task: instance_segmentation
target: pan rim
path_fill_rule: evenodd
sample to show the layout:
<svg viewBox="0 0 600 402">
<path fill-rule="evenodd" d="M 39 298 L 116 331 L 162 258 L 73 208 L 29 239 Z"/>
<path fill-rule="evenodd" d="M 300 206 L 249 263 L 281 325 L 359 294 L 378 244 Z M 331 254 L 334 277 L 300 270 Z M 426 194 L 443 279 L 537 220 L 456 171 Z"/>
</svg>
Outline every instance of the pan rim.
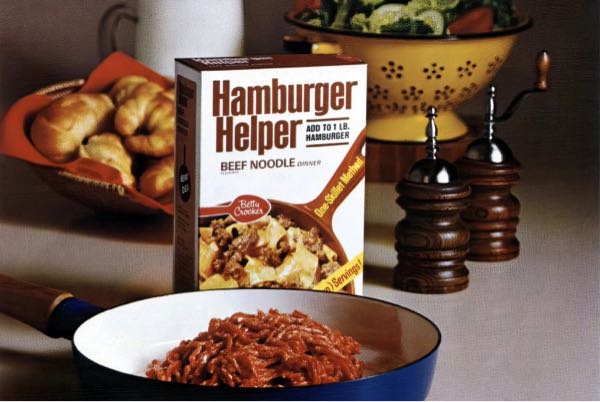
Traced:
<svg viewBox="0 0 600 402">
<path fill-rule="evenodd" d="M 86 359 L 109 372 L 137 380 L 148 381 L 152 383 L 171 384 L 175 386 L 184 386 L 202 390 L 218 389 L 235 391 L 241 389 L 245 392 L 255 393 L 294 389 L 303 390 L 321 389 L 342 384 L 355 384 L 395 373 L 408 368 L 428 359 L 437 353 L 442 341 L 442 333 L 438 326 L 428 317 L 412 309 L 389 301 L 367 296 L 336 292 L 328 292 L 306 289 L 273 289 L 246 288 L 242 289 L 212 289 L 161 295 L 127 303 L 104 311 L 86 320 L 76 331 L 73 337 L 72 344 L 74 350 Z M 235 291 L 264 292 L 299 292 L 326 293 L 332 297 L 344 297 L 360 299 L 391 306 L 397 309 L 406 311 L 422 319 L 432 327 L 437 337 L 435 344 L 429 351 L 418 359 L 384 372 L 363 377 L 358 379 L 339 382 L 304 386 L 278 388 L 274 387 L 262 388 L 238 388 L 218 386 L 207 386 L 183 383 L 173 383 L 152 379 L 142 376 L 124 372 L 104 365 L 89 357 L 77 347 L 77 338 L 81 328 L 97 317 L 107 314 L 114 310 L 137 304 L 141 304 L 147 301 L 199 293 L 200 292 L 237 292 Z"/>
</svg>

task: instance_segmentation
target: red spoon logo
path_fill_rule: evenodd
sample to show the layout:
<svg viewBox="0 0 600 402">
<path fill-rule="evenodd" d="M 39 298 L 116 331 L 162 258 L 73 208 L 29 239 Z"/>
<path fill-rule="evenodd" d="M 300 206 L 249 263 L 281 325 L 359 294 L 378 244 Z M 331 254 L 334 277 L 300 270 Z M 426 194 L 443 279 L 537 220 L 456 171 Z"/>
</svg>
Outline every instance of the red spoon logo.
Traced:
<svg viewBox="0 0 600 402">
<path fill-rule="evenodd" d="M 263 217 L 269 213 L 271 209 L 271 205 L 269 201 L 260 197 L 253 195 L 241 195 L 234 199 L 229 205 L 212 207 L 200 208 L 199 213 L 201 217 L 205 217 L 228 214 L 232 216 L 235 221 L 242 223 L 248 223 L 253 222 Z"/>
</svg>

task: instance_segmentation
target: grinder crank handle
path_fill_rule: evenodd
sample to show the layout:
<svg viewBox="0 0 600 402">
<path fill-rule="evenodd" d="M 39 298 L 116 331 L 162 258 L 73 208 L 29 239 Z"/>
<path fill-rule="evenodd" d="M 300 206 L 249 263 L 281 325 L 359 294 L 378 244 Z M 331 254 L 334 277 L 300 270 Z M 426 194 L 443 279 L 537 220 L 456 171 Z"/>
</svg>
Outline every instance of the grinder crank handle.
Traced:
<svg viewBox="0 0 600 402">
<path fill-rule="evenodd" d="M 85 321 L 103 310 L 99 307 L 78 299 L 68 292 L 42 286 L 19 280 L 0 274 L 0 312 L 12 317 L 35 328 L 49 336 L 57 338 L 62 337 L 71 339 L 77 328 Z"/>
<path fill-rule="evenodd" d="M 504 113 L 500 116 L 495 118 L 495 122 L 501 122 L 509 120 L 516 111 L 524 99 L 532 93 L 536 93 L 545 92 L 549 90 L 548 76 L 551 63 L 550 55 L 546 50 L 539 52 L 536 58 L 537 80 L 534 84 L 533 88 L 522 91 L 513 99 Z"/>
<path fill-rule="evenodd" d="M 537 55 L 536 64 L 537 69 L 538 73 L 538 79 L 534 87 L 540 91 L 546 91 L 549 89 L 548 80 L 548 75 L 550 67 L 551 62 L 550 57 L 548 52 L 544 50 Z"/>
</svg>

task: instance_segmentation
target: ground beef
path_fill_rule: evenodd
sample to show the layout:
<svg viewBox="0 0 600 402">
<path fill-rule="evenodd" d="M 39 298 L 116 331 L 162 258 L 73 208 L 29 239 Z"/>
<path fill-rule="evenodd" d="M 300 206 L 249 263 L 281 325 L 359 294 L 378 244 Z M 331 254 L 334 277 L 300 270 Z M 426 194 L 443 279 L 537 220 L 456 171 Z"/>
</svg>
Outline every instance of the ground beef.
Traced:
<svg viewBox="0 0 600 402">
<path fill-rule="evenodd" d="M 323 246 L 323 240 L 320 235 L 318 228 L 312 227 L 303 238 L 304 244 L 308 250 L 315 254 L 322 250 Z"/>
<path fill-rule="evenodd" d="M 243 265 L 239 262 L 231 259 L 226 261 L 222 269 L 221 274 L 227 279 L 231 278 L 235 279 L 239 283 L 245 277 L 245 273 Z"/>
<path fill-rule="evenodd" d="M 272 288 L 279 289 L 289 288 L 289 286 L 285 286 L 276 282 L 268 281 L 264 282 L 262 282 L 255 285 L 254 286 L 254 287 L 259 288 L 267 288 L 274 289 Z"/>
<path fill-rule="evenodd" d="M 253 229 L 248 230 L 241 234 L 232 241 L 229 250 L 232 253 L 238 253 L 242 255 L 253 255 L 252 251 L 254 251 L 259 238 L 258 234 L 255 228 L 251 228 Z"/>
<path fill-rule="evenodd" d="M 289 217 L 281 214 L 276 217 L 276 218 L 279 223 L 287 230 L 289 228 L 296 225 L 294 223 Z"/>
<path fill-rule="evenodd" d="M 147 377 L 161 381 L 213 386 L 250 387 L 254 388 L 315 385 L 357 379 L 363 376 L 364 363 L 355 356 L 360 352 L 360 344 L 349 336 L 344 336 L 338 330 L 333 330 L 297 310 L 287 315 L 271 309 L 267 314 L 259 310 L 257 314 L 237 313 L 227 319 L 211 319 L 207 332 L 202 332 L 192 340 L 185 340 L 168 353 L 164 361 L 155 360 L 151 362 L 146 373 Z"/>
<path fill-rule="evenodd" d="M 340 264 L 336 261 L 332 261 L 326 263 L 321 266 L 321 278 L 325 278 L 332 274 L 332 273 L 340 267 Z"/>
<path fill-rule="evenodd" d="M 230 234 L 226 231 L 224 227 L 220 226 L 215 226 L 214 228 L 213 226 L 212 236 L 215 241 L 221 250 L 225 249 L 231 240 L 232 238 Z"/>
</svg>

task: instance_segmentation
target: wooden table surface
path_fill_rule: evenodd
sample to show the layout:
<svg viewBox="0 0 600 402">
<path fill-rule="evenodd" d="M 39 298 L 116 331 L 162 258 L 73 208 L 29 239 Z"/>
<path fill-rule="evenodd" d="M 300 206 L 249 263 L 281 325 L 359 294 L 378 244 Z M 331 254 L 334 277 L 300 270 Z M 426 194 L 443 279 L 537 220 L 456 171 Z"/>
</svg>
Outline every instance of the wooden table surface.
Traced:
<svg viewBox="0 0 600 402">
<path fill-rule="evenodd" d="M 579 208 L 570 203 L 579 194 L 585 194 L 585 188 L 575 182 L 563 182 L 562 188 L 568 199 L 546 198 L 553 185 L 522 186 L 517 190 L 524 207 L 519 236 L 523 245 L 521 257 L 514 261 L 498 264 L 469 264 L 472 282 L 466 291 L 448 295 L 417 295 L 391 289 L 391 267 L 395 262 L 392 240 L 392 222 L 403 215 L 393 202 L 395 194 L 391 185 L 368 184 L 366 295 L 391 301 L 419 311 L 434 320 L 442 330 L 443 340 L 430 399 L 514 399 L 599 398 L 598 365 L 599 360 L 597 226 L 590 204 L 580 197 Z M 108 306 L 169 291 L 171 274 L 171 221 L 166 217 L 120 219 L 97 215 L 57 195 L 38 179 L 32 169 L 21 162 L 0 158 L 0 256 L 0 272 L 24 279 L 67 290 L 93 302 Z M 68 341 L 51 339 L 12 319 L 0 315 L 0 399 L 64 399 L 89 397 L 79 391 Z"/>
</svg>

